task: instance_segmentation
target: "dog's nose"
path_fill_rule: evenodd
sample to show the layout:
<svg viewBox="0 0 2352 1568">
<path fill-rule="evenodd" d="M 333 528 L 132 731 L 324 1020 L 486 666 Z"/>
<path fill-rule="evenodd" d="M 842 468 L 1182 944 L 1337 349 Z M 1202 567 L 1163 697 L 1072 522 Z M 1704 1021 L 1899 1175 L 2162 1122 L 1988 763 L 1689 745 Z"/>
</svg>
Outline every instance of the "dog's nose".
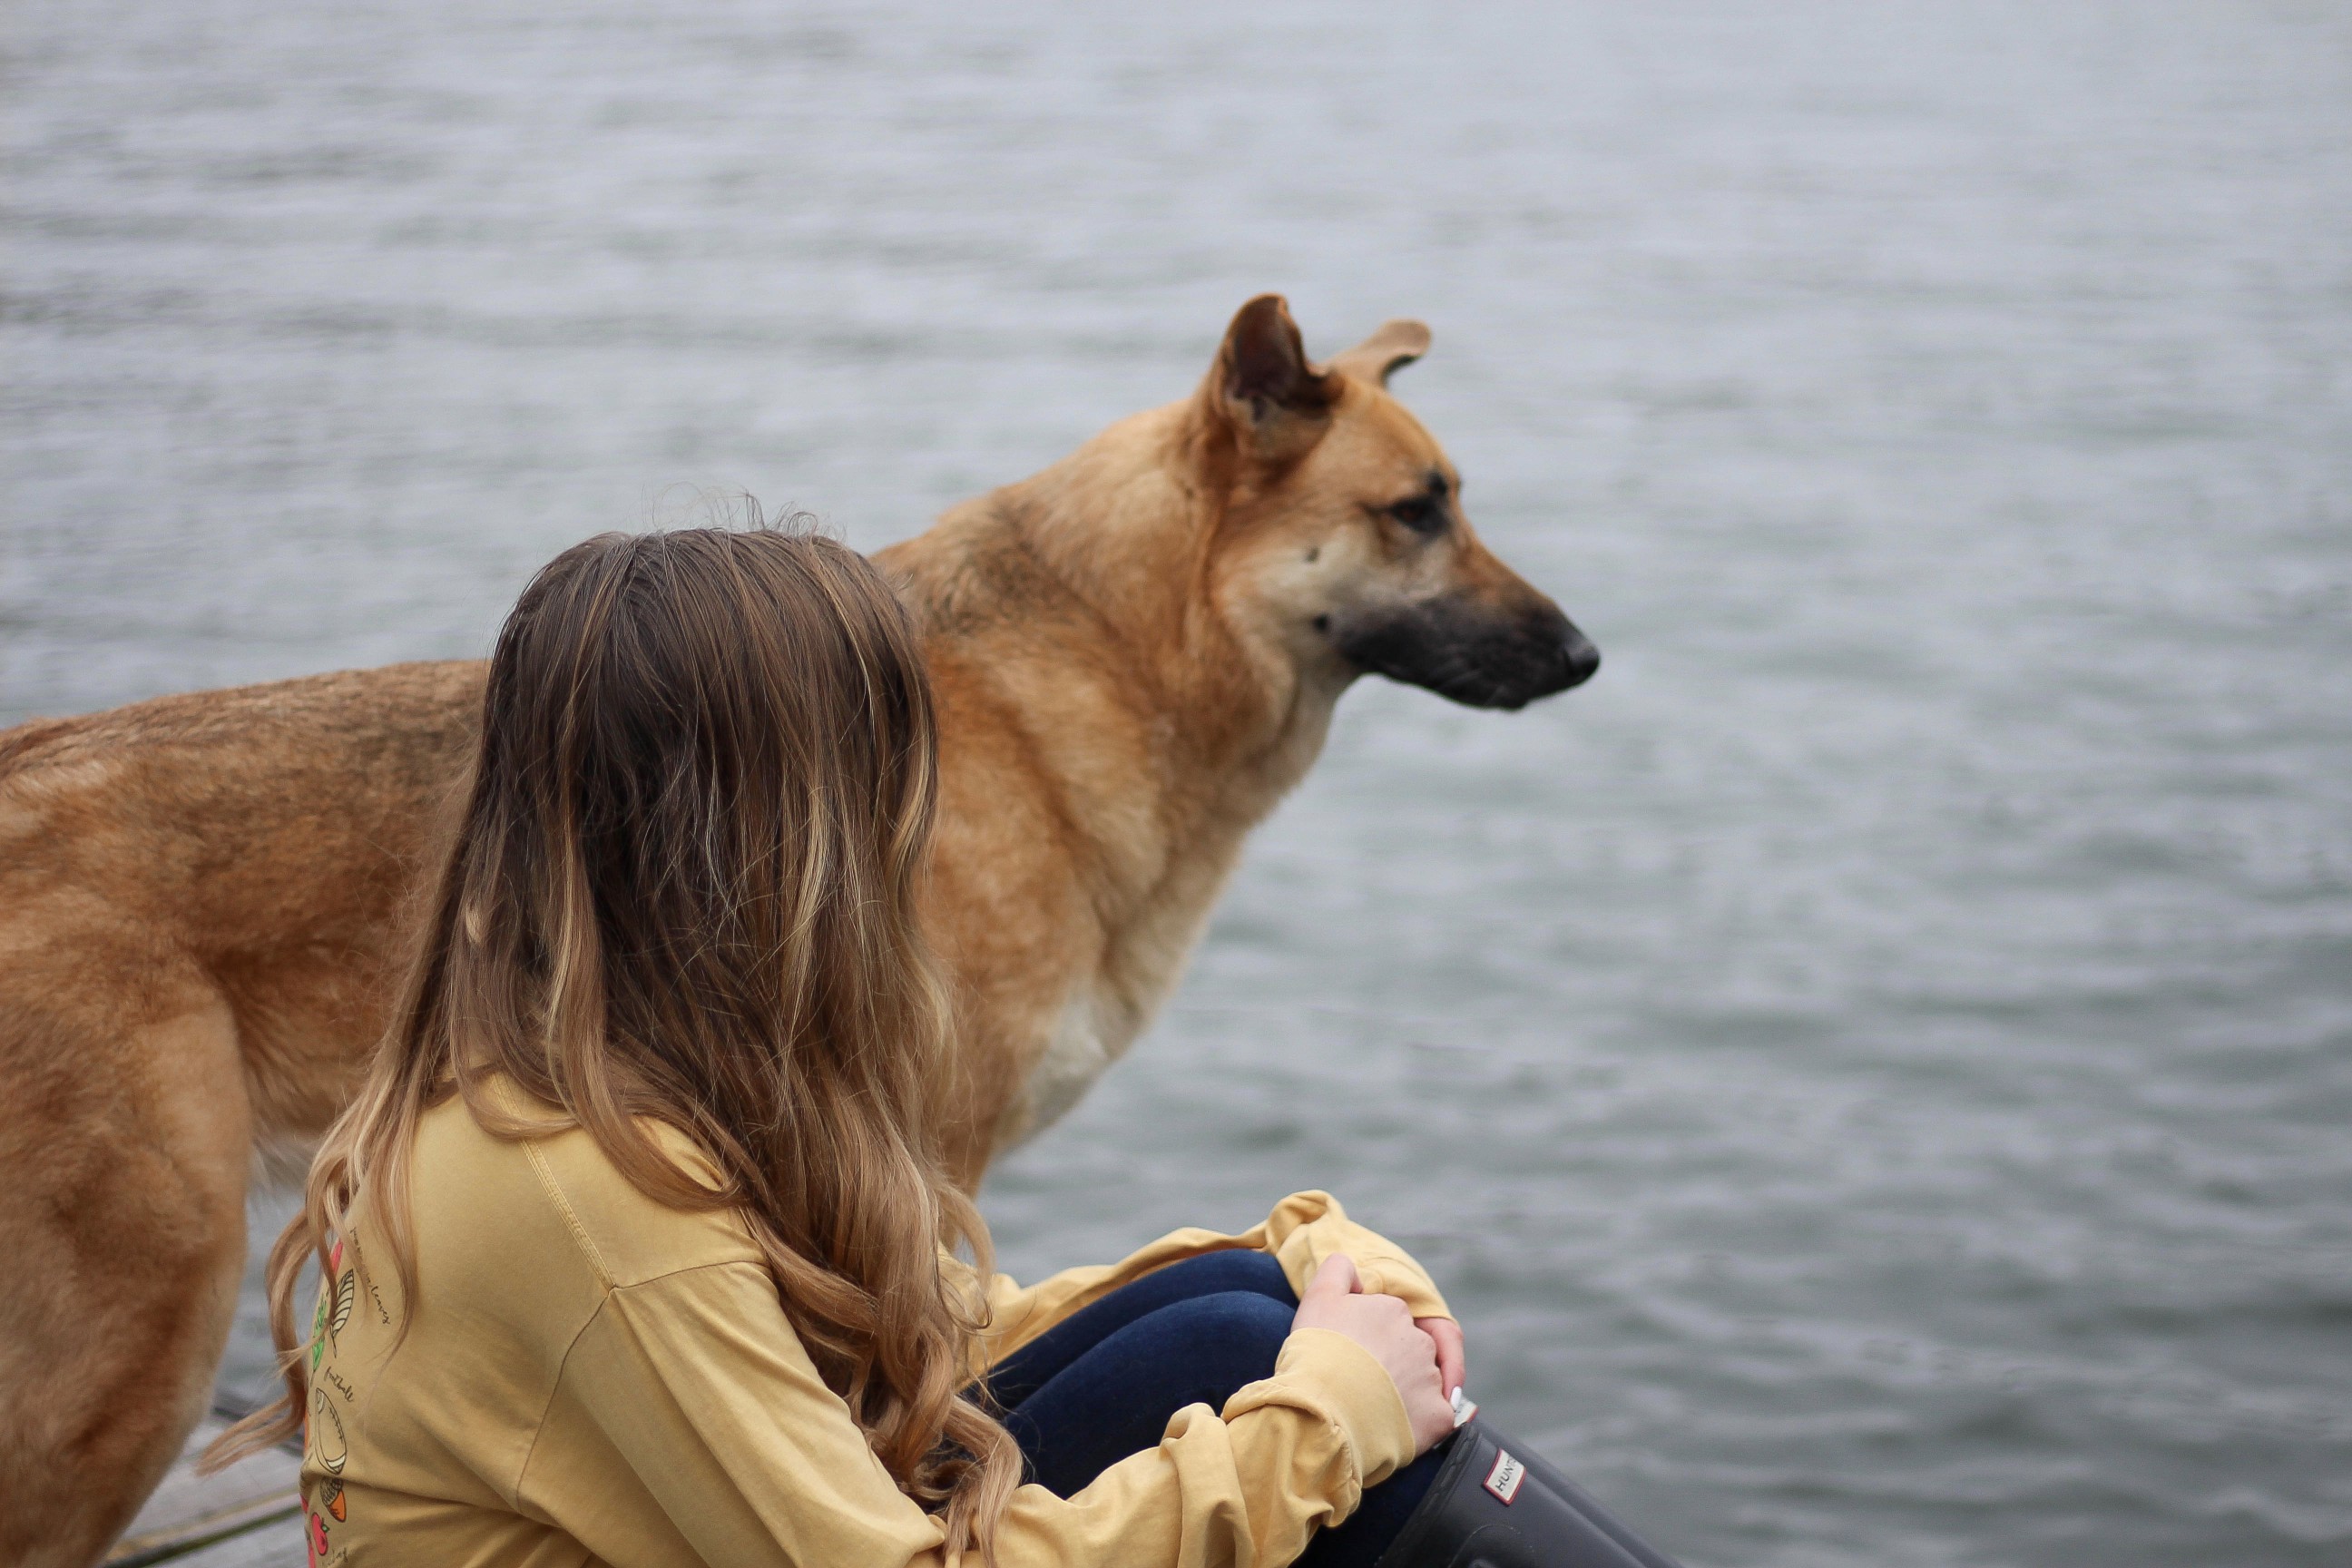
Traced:
<svg viewBox="0 0 2352 1568">
<path fill-rule="evenodd" d="M 1561 649 L 1566 674 L 1563 689 L 1580 686 L 1596 673 L 1601 662 L 1601 655 L 1596 646 L 1570 625 Z"/>
</svg>

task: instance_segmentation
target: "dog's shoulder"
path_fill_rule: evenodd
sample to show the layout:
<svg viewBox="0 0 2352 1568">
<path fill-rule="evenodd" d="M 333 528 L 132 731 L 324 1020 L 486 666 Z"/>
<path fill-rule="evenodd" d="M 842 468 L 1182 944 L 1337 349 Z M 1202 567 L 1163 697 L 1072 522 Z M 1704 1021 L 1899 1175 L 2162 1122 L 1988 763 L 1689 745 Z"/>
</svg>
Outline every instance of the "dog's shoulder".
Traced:
<svg viewBox="0 0 2352 1568">
<path fill-rule="evenodd" d="M 1034 504 L 1010 487 L 949 510 L 929 531 L 877 552 L 875 558 L 888 576 L 927 639 L 957 640 L 1008 626 L 1034 623 L 1052 615 L 1067 595 L 1036 549 L 1032 531 Z"/>
</svg>

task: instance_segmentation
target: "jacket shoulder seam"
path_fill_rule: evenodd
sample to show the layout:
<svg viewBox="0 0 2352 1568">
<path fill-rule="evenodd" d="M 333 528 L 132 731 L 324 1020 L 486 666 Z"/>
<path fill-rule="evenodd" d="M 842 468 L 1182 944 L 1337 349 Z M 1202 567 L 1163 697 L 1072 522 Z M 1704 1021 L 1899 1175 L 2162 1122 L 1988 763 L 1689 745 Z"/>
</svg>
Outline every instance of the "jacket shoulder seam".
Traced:
<svg viewBox="0 0 2352 1568">
<path fill-rule="evenodd" d="M 684 1275 L 716 1268 L 760 1266 L 742 1259 L 730 1259 L 683 1266 L 625 1286 L 607 1283 L 603 1289 L 594 1310 L 589 1313 L 567 1342 L 541 1412 L 531 1426 L 530 1438 L 516 1473 L 508 1501 L 510 1507 L 530 1518 L 521 1499 L 530 1467 L 546 1427 L 548 1415 L 569 1372 L 569 1364 L 582 1340 L 604 1314 L 617 1296 Z"/>
<path fill-rule="evenodd" d="M 577 1245 L 591 1263 L 601 1287 L 608 1292 L 614 1286 L 613 1270 L 579 1217 L 567 1194 L 547 1163 L 542 1152 L 535 1141 L 523 1143 L 524 1152 L 543 1190 L 562 1215 Z"/>
</svg>

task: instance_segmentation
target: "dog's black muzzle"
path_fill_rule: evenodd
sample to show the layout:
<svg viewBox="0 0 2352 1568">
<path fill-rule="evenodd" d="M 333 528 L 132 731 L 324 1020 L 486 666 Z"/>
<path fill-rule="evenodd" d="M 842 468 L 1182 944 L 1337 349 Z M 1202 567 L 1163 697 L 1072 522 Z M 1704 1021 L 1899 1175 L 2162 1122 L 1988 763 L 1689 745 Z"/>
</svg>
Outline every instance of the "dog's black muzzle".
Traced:
<svg viewBox="0 0 2352 1568">
<path fill-rule="evenodd" d="M 1585 682 L 1601 662 L 1599 651 L 1559 609 L 1546 601 L 1516 614 L 1502 614 L 1469 595 L 1454 594 L 1370 613 L 1335 627 L 1334 639 L 1340 652 L 1362 669 L 1428 689 L 1471 707 L 1513 710 Z"/>
<path fill-rule="evenodd" d="M 1452 1447 L 1427 1492 L 1375 1568 L 1678 1568 L 1675 1562 L 1647 1544 L 1544 1460 L 1482 1419 L 1474 1419 L 1448 1439 Z"/>
</svg>

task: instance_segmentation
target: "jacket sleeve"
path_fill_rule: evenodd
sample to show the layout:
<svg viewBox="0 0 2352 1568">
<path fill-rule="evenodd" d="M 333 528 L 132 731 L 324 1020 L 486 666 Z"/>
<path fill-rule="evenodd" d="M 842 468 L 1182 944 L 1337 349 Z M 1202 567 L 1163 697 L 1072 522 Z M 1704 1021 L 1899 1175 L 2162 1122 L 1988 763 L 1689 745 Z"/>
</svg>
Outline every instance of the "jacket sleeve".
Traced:
<svg viewBox="0 0 2352 1568">
<path fill-rule="evenodd" d="M 842 1401 L 824 1384 L 778 1306 L 772 1278 L 756 1263 L 709 1264 L 614 1290 L 570 1349 L 514 1498 L 520 1510 L 557 1523 L 616 1568 L 637 1565 L 599 1549 L 598 1510 L 621 1503 L 564 1484 L 562 1456 L 595 1452 L 597 1474 L 629 1474 L 678 1533 L 669 1561 L 824 1568 L 945 1564 L 941 1527 L 895 1487 Z M 1347 1518 L 1365 1487 L 1412 1458 L 1412 1435 L 1402 1404 L 1377 1360 L 1344 1336 L 1312 1329 L 1289 1337 L 1272 1376 L 1240 1390 L 1221 1413 L 1198 1404 L 1175 1414 L 1157 1447 L 1128 1457 L 1068 1500 L 1033 1484 L 1020 1488 L 997 1535 L 1001 1568 L 1154 1568 L 1164 1565 L 1274 1568 L 1295 1558 L 1318 1527 Z"/>
<path fill-rule="evenodd" d="M 1454 1316 L 1428 1275 L 1402 1247 L 1349 1219 L 1337 1199 L 1321 1191 L 1306 1191 L 1282 1199 L 1264 1222 L 1236 1236 L 1192 1227 L 1170 1233 L 1116 1264 L 1069 1269 L 1024 1289 L 1003 1274 L 992 1278 L 986 1291 L 991 1324 L 983 1344 L 988 1359 L 999 1360 L 1089 1303 L 1151 1271 L 1198 1254 L 1224 1249 L 1250 1249 L 1270 1253 L 1281 1263 L 1294 1293 L 1302 1291 L 1325 1258 L 1342 1251 L 1356 1262 L 1365 1291 L 1402 1298 L 1416 1318 Z"/>
</svg>

